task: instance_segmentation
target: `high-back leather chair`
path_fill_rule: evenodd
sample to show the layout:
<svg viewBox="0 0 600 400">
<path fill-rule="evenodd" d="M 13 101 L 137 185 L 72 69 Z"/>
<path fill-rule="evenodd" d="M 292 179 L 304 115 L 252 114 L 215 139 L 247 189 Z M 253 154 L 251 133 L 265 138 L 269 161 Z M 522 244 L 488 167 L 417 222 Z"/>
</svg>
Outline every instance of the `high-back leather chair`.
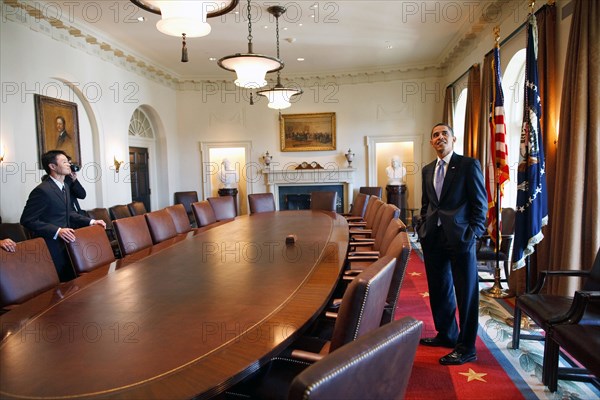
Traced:
<svg viewBox="0 0 600 400">
<path fill-rule="evenodd" d="M 348 214 L 343 216 L 349 217 L 362 218 L 364 217 L 370 196 L 370 195 L 362 193 L 358 193 L 354 198 L 351 208 Z"/>
<path fill-rule="evenodd" d="M 405 317 L 381 327 L 344 346 L 296 375 L 289 387 L 288 400 L 294 400 L 357 399 L 355 400 L 404 398 L 410 377 L 423 323 L 410 317 Z M 273 365 L 272 369 L 277 369 L 279 365 Z"/>
<path fill-rule="evenodd" d="M 111 245 L 103 229 L 100 225 L 94 225 L 77 229 L 75 233 L 76 241 L 67 243 L 67 249 L 73 266 L 78 275 L 92 271 L 98 268 L 112 263 L 115 259 Z"/>
<path fill-rule="evenodd" d="M 407 232 L 404 230 L 399 232 L 395 239 L 389 245 L 385 252 L 386 256 L 395 257 L 396 262 L 392 279 L 386 300 L 386 304 L 384 308 L 381 324 L 387 324 L 394 320 L 401 289 L 405 275 L 407 266 L 411 251 L 411 243 Z"/>
<path fill-rule="evenodd" d="M 171 217 L 176 228 L 177 234 L 186 234 L 192 230 L 191 224 L 190 224 L 188 216 L 183 205 L 184 204 L 174 204 L 176 205 L 169 206 L 165 208 Z"/>
<path fill-rule="evenodd" d="M 105 222 L 106 226 L 105 233 L 111 245 L 113 253 L 116 258 L 121 258 L 120 250 L 117 238 L 115 233 L 113 224 L 108 211 L 106 208 L 94 208 L 87 211 L 89 217 L 96 220 L 101 220 Z"/>
<path fill-rule="evenodd" d="M 167 210 L 161 209 L 145 214 L 145 216 L 153 243 L 156 244 L 177 236 L 177 230 L 173 221 Z"/>
<path fill-rule="evenodd" d="M 250 214 L 266 212 L 271 212 L 276 210 L 274 197 L 272 193 L 258 193 L 254 194 L 249 194 L 248 197 L 249 206 Z"/>
<path fill-rule="evenodd" d="M 311 192 L 311 210 L 316 210 L 331 211 L 335 212 L 337 208 L 337 192 L 331 191 L 319 191 L 317 192 Z"/>
<path fill-rule="evenodd" d="M 219 197 L 211 197 L 207 198 L 214 212 L 217 221 L 231 220 L 235 218 L 236 216 L 235 200 L 233 196 L 223 196 Z"/>
<path fill-rule="evenodd" d="M 182 204 L 184 207 L 189 219 L 191 225 L 195 222 L 191 204 L 198 201 L 198 195 L 196 191 L 183 191 L 179 192 L 174 192 L 174 204 Z"/>
<path fill-rule="evenodd" d="M 11 239 L 15 242 L 21 242 L 30 239 L 29 233 L 24 226 L 19 223 L 0 223 L 0 239 L 7 239 L 7 238 Z"/>
<path fill-rule="evenodd" d="M 144 215 L 147 211 L 143 202 L 137 201 L 135 201 L 128 204 L 127 205 L 128 208 L 132 216 L 140 215 Z"/>
<path fill-rule="evenodd" d="M 0 250 L 0 308 L 4 308 L 8 306 L 22 303 L 38 294 L 58 285 L 59 281 L 57 272 L 46 244 L 43 238 L 37 238 L 20 242 L 14 253 Z"/>
<path fill-rule="evenodd" d="M 130 255 L 138 251 L 151 247 L 153 243 L 145 217 L 142 215 L 118 219 L 113 222 L 121 251 L 122 255 Z"/>
<path fill-rule="evenodd" d="M 248 379 L 232 389 L 231 393 L 252 398 L 285 398 L 285 393 L 279 393 L 286 390 L 293 377 L 302 369 L 306 368 L 307 363 L 318 363 L 327 359 L 328 355 L 332 355 L 342 350 L 350 343 L 376 330 L 379 326 L 387 293 L 392 277 L 395 260 L 389 256 L 375 263 L 372 268 L 364 272 L 351 283 L 345 293 L 340 311 L 335 321 L 331 340 L 327 341 L 317 337 L 303 337 L 293 344 L 290 359 L 287 355 L 290 350 L 285 350 L 276 363 L 267 365 L 255 376 Z M 298 345 L 305 345 L 313 351 L 302 350 Z M 418 341 L 418 336 L 413 340 Z"/>
<path fill-rule="evenodd" d="M 192 208 L 195 219 L 198 227 L 204 227 L 208 226 L 217 222 L 217 219 L 211 204 L 206 200 L 198 202 L 192 203 Z"/>
<path fill-rule="evenodd" d="M 131 217 L 132 215 L 127 205 L 116 205 L 111 207 L 110 206 L 109 210 L 111 217 L 113 221 L 118 219 Z"/>
<path fill-rule="evenodd" d="M 359 193 L 362 193 L 374 196 L 380 197 L 381 199 L 383 190 L 382 187 L 360 187 L 359 189 Z"/>
</svg>

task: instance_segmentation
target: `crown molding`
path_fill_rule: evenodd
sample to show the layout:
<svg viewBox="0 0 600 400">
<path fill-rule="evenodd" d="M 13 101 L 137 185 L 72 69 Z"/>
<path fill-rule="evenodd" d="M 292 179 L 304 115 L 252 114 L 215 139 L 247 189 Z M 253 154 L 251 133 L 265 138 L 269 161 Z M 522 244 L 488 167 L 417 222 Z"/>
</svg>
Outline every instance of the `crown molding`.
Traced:
<svg viewBox="0 0 600 400">
<path fill-rule="evenodd" d="M 95 32 L 90 28 L 77 25 L 76 21 L 66 21 L 50 17 L 41 12 L 36 3 L 19 0 L 3 0 L 2 15 L 3 21 L 9 21 L 27 26 L 33 31 L 43 34 L 133 73 L 176 90 L 202 91 L 207 84 L 225 85 L 231 81 L 220 78 L 199 77 L 195 79 L 184 78 L 142 57 L 131 50 L 111 42 L 103 36 L 101 32 Z M 486 12 L 492 7 L 501 11 L 496 12 L 503 20 L 515 12 L 514 6 L 504 0 L 493 0 L 488 7 L 482 9 L 476 22 L 468 24 L 453 43 L 441 56 L 438 62 L 430 65 L 396 66 L 387 66 L 360 71 L 337 71 L 286 76 L 282 80 L 287 84 L 303 87 L 328 84 L 347 85 L 394 81 L 410 79 L 441 78 L 455 64 L 461 61 L 463 57 L 475 48 L 482 33 L 487 28 L 500 23 L 499 18 L 491 18 Z M 268 84 L 275 85 L 274 78 Z"/>
</svg>

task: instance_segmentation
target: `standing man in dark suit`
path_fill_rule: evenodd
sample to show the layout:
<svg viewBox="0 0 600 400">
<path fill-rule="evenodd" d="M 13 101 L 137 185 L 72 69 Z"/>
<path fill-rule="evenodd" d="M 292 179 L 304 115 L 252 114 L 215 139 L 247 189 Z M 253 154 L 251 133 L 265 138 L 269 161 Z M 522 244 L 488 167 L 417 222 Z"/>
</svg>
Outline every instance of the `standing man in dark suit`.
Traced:
<svg viewBox="0 0 600 400">
<path fill-rule="evenodd" d="M 459 365 L 476 360 L 475 342 L 477 338 L 479 293 L 475 243 L 476 239 L 484 233 L 487 208 L 487 197 L 480 163 L 475 159 L 455 154 L 453 149 L 456 138 L 451 128 L 444 124 L 438 124 L 433 127 L 430 142 L 437 154 L 437 159 L 423 168 L 422 175 L 422 198 L 421 219 L 418 231 L 423 251 L 429 290 L 429 296 L 435 327 L 438 333 L 435 337 L 421 339 L 421 345 L 453 348 L 451 352 L 439 360 L 442 365 Z M 459 314 L 459 324 L 455 317 L 457 305 Z"/>
<path fill-rule="evenodd" d="M 91 225 L 100 225 L 106 227 L 103 220 L 93 220 L 77 213 L 72 209 L 69 191 L 65 187 L 64 178 L 71 173 L 70 163 L 66 154 L 60 150 L 52 150 L 42 155 L 42 165 L 49 178 L 41 182 L 30 194 L 19 222 L 28 229 L 36 236 L 44 238 L 48 247 L 61 281 L 67 281 L 76 277 L 66 249 L 65 243 L 75 241 L 75 228 Z"/>
</svg>

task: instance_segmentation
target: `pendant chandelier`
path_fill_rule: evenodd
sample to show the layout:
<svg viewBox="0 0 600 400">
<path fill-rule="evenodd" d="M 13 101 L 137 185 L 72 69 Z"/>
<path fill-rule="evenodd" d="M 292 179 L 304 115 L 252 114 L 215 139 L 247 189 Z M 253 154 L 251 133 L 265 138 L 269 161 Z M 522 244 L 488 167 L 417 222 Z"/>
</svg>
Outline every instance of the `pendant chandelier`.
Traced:
<svg viewBox="0 0 600 400">
<path fill-rule="evenodd" d="M 193 37 L 200 37 L 208 35 L 211 30 L 211 26 L 206 22 L 208 18 L 220 16 L 229 12 L 237 6 L 239 0 L 206 1 L 184 0 L 129 0 L 134 4 L 143 9 L 152 13 L 161 15 L 161 19 L 156 25 L 157 29 L 164 34 L 178 37 L 182 37 L 182 62 L 188 62 L 188 57 L 186 43 L 186 38 Z"/>
<path fill-rule="evenodd" d="M 280 70 L 277 70 L 277 83 L 273 88 L 264 90 L 257 91 L 257 94 L 267 97 L 269 102 L 267 107 L 279 110 L 289 108 L 291 105 L 290 100 L 293 96 L 304 93 L 301 89 L 289 88 L 284 87 L 281 83 Z M 286 9 L 282 6 L 271 6 L 266 10 L 276 18 L 276 34 L 277 54 L 277 58 L 280 58 L 279 26 L 279 17 L 285 13 Z"/>
<path fill-rule="evenodd" d="M 283 63 L 279 58 L 253 53 L 251 13 L 250 0 L 247 1 L 248 24 L 248 53 L 238 53 L 221 58 L 218 62 L 219 67 L 227 70 L 236 72 L 237 78 L 234 82 L 237 86 L 250 89 L 264 87 L 267 83 L 265 77 L 266 73 L 278 71 L 283 67 Z"/>
</svg>

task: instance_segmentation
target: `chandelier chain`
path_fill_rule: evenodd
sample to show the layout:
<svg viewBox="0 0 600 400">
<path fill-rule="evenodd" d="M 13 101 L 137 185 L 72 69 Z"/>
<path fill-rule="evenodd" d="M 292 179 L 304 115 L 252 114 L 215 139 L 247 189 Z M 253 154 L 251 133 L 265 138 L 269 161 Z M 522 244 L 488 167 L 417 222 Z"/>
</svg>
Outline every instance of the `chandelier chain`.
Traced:
<svg viewBox="0 0 600 400">
<path fill-rule="evenodd" d="M 279 24 L 279 14 L 275 15 L 276 19 L 276 46 L 277 58 L 280 59 L 280 43 Z M 277 82 L 279 85 L 280 81 L 280 74 L 281 70 L 280 68 L 277 72 Z"/>
<path fill-rule="evenodd" d="M 251 14 L 251 9 L 250 0 L 248 0 L 247 4 L 248 24 L 248 35 L 247 40 L 248 38 L 249 43 L 251 43 L 253 38 L 252 33 Z"/>
</svg>

